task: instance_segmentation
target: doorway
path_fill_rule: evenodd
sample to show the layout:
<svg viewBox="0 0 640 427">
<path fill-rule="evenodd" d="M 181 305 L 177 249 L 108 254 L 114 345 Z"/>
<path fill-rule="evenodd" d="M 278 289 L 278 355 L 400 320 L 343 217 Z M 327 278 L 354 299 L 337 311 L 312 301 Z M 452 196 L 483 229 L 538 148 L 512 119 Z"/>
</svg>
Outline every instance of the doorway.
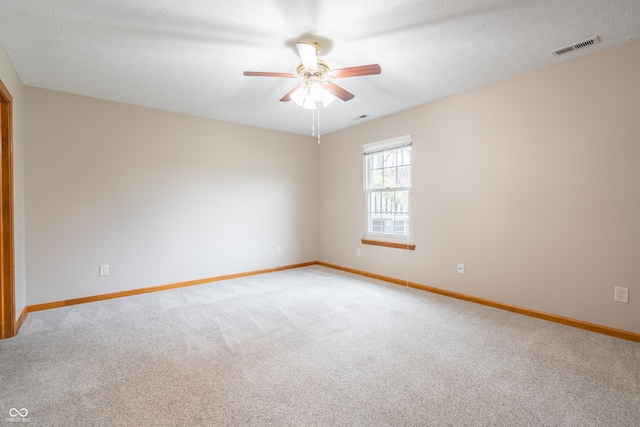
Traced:
<svg viewBox="0 0 640 427">
<path fill-rule="evenodd" d="M 16 332 L 14 268 L 13 196 L 13 145 L 12 98 L 8 90 L 0 79 L 0 135 L 1 139 L 0 156 L 0 199 L 1 203 L 0 214 L 0 340 L 14 336 Z"/>
</svg>

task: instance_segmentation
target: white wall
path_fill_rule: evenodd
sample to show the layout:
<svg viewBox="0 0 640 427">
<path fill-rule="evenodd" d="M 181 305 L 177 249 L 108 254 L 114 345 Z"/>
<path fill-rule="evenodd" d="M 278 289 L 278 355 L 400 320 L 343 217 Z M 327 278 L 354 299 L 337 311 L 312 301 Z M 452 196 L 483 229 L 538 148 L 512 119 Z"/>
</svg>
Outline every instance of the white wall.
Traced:
<svg viewBox="0 0 640 427">
<path fill-rule="evenodd" d="M 238 125 L 45 90 L 25 86 L 25 136 L 28 305 L 277 267 L 317 260 L 317 218 L 316 169 L 317 145 L 313 138 Z M 110 265 L 110 276 L 98 277 L 99 264 Z M 276 246 L 281 246 L 283 252 L 276 256 Z"/>
<path fill-rule="evenodd" d="M 319 150 L 319 257 L 321 261 L 593 323 L 640 333 L 640 108 L 640 41 L 636 41 L 496 84 L 325 136 Z M 363 235 L 362 144 L 408 134 L 413 134 L 414 172 L 413 214 L 415 252 L 360 244 Z M 630 288 L 630 304 L 613 302 L 614 285 Z M 456 267 L 459 262 L 465 263 L 465 275 L 457 274 Z M 356 248 L 361 246 L 362 256 L 356 258 Z"/>
<path fill-rule="evenodd" d="M 15 259 L 15 299 L 16 317 L 20 315 L 24 309 L 26 304 L 25 257 L 24 180 L 23 120 L 23 85 L 6 53 L 4 47 L 0 44 L 0 78 L 9 91 L 12 97 L 13 115 L 13 160 L 14 182 L 14 237 Z"/>
</svg>

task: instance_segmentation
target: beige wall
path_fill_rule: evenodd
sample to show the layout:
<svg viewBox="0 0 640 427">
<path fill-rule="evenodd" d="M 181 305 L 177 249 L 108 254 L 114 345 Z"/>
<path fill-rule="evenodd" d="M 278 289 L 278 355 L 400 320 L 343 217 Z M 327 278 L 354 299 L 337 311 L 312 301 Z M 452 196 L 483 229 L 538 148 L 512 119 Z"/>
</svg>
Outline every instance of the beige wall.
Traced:
<svg viewBox="0 0 640 427">
<path fill-rule="evenodd" d="M 13 154 L 14 162 L 13 166 L 14 172 L 14 219 L 15 263 L 15 293 L 16 317 L 20 315 L 24 309 L 26 304 L 25 257 L 25 234 L 24 203 L 24 161 L 23 138 L 23 86 L 17 74 L 2 45 L 0 45 L 0 78 L 11 94 L 13 102 Z"/>
<path fill-rule="evenodd" d="M 640 42 L 636 41 L 424 106 L 324 136 L 319 153 L 319 260 L 593 323 L 640 333 L 640 79 Z M 413 134 L 414 170 L 413 214 L 415 252 L 363 245 L 362 144 L 407 134 Z M 614 285 L 630 288 L 630 304 L 613 302 Z M 465 263 L 465 275 L 457 274 L 456 267 L 458 262 Z M 355 256 L 359 246 L 363 256 Z"/>
<path fill-rule="evenodd" d="M 105 101 L 25 86 L 25 130 L 28 305 L 289 265 L 317 260 L 316 176 L 317 144 L 313 138 L 238 125 Z M 109 277 L 98 277 L 99 264 L 109 264 Z M 281 246 L 282 254 L 276 255 L 276 246 Z"/>
</svg>

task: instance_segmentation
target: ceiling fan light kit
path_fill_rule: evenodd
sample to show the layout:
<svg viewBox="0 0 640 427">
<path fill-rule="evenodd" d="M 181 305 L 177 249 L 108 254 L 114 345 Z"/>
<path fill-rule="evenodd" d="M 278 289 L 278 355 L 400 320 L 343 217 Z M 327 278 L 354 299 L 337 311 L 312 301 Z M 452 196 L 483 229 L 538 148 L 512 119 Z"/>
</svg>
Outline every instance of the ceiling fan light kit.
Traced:
<svg viewBox="0 0 640 427">
<path fill-rule="evenodd" d="M 313 82 L 311 83 L 305 83 L 300 85 L 291 95 L 291 99 L 297 104 L 307 109 L 314 110 L 317 108 L 318 103 L 322 102 L 322 106 L 326 107 L 336 99 L 336 97 L 325 89 L 322 82 Z"/>
<path fill-rule="evenodd" d="M 298 66 L 296 71 L 299 78 L 303 78 L 304 82 L 297 86 L 291 94 L 290 98 L 295 103 L 307 109 L 314 110 L 321 101 L 325 108 L 337 97 L 325 89 L 326 81 L 329 75 L 329 68 L 323 61 L 316 58 L 315 55 L 319 51 L 319 47 L 301 43 L 297 43 L 302 61 Z M 313 49 L 313 56 L 310 55 L 309 49 L 301 48 L 301 46 L 307 46 Z M 282 98 L 281 101 L 287 101 Z"/>
</svg>

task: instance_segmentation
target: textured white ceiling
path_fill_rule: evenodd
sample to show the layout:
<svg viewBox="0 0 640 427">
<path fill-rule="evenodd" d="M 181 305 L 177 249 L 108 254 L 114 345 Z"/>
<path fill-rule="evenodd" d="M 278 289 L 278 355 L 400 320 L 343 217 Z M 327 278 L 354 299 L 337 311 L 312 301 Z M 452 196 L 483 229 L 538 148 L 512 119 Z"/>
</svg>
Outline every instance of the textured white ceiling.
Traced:
<svg viewBox="0 0 640 427">
<path fill-rule="evenodd" d="M 321 57 L 332 69 L 376 63 L 383 69 L 380 75 L 340 79 L 335 82 L 356 95 L 350 102 L 336 101 L 320 113 L 322 134 L 362 123 L 354 118 L 365 114 L 372 119 L 640 38 L 640 0 L 261 0 L 0 0 L 0 40 L 24 84 L 28 85 L 233 122 L 309 135 L 312 113 L 292 103 L 279 103 L 279 99 L 297 83 L 294 79 L 243 76 L 243 70 L 293 72 L 299 61 L 294 44 L 297 40 L 321 42 Z M 555 58 L 549 51 L 599 35 L 599 44 Z"/>
</svg>

